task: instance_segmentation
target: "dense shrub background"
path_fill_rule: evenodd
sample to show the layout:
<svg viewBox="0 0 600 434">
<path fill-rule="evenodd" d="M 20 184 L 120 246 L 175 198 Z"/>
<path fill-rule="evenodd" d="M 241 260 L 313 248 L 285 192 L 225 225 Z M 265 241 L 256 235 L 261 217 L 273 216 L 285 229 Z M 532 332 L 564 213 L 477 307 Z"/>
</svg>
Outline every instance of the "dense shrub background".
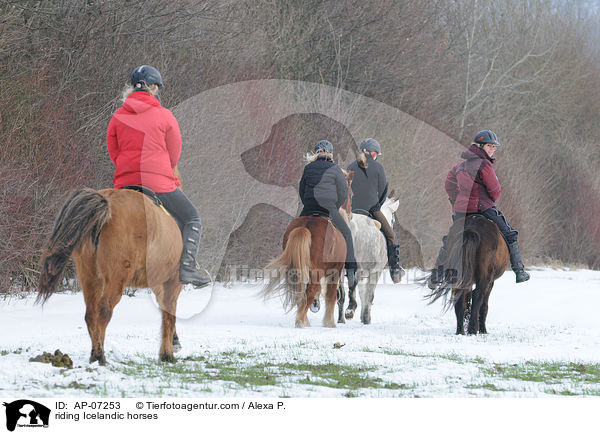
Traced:
<svg viewBox="0 0 600 434">
<path fill-rule="evenodd" d="M 600 267 L 600 177 L 596 166 L 600 160 L 600 73 L 598 4 L 590 1 L 499 0 L 492 3 L 473 0 L 381 0 L 227 1 L 0 0 L 0 288 L 4 291 L 29 287 L 35 281 L 38 257 L 58 207 L 68 192 L 76 186 L 110 187 L 113 169 L 105 150 L 104 137 L 108 118 L 119 103 L 119 93 L 135 65 L 153 64 L 168 78 L 168 92 L 163 93 L 163 105 L 170 107 L 204 90 L 241 80 L 269 78 L 297 79 L 327 84 L 369 96 L 402 110 L 434 126 L 465 145 L 480 127 L 493 128 L 506 146 L 498 170 L 505 191 L 499 206 L 521 232 L 522 249 L 529 264 L 548 262 Z M 391 166 L 401 157 L 389 149 L 384 163 Z"/>
</svg>

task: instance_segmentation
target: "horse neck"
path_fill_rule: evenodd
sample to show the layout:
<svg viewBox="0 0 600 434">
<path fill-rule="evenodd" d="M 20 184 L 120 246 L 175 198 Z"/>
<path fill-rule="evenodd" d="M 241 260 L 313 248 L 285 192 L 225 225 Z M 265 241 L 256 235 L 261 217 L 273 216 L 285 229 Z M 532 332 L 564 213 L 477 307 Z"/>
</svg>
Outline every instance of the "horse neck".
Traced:
<svg viewBox="0 0 600 434">
<path fill-rule="evenodd" d="M 349 226 L 351 218 L 351 214 L 349 214 L 347 210 L 343 205 L 339 210 L 342 217 Z"/>
<path fill-rule="evenodd" d="M 391 224 L 392 220 L 392 212 L 389 206 L 386 201 L 380 209 L 383 214 L 388 222 Z"/>
<path fill-rule="evenodd" d="M 351 219 L 352 219 L 351 203 L 351 199 L 350 188 L 349 189 L 348 196 L 346 201 L 342 206 L 340 209 L 340 213 L 342 210 L 345 214 L 344 218 L 345 218 L 347 222 Z"/>
</svg>

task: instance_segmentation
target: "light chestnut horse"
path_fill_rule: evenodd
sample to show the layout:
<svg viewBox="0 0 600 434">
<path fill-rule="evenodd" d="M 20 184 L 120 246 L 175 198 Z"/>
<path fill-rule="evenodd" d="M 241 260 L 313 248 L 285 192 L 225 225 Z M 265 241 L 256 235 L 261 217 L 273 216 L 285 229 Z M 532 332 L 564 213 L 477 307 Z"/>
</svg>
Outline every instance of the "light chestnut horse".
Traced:
<svg viewBox="0 0 600 434">
<path fill-rule="evenodd" d="M 338 293 L 338 287 L 346 256 L 346 244 L 342 235 L 327 218 L 315 216 L 302 216 L 293 220 L 284 233 L 282 254 L 270 262 L 266 268 L 266 285 L 263 291 L 265 298 L 278 294 L 283 296 L 284 306 L 289 310 L 297 306 L 295 326 L 300 328 L 310 326 L 306 313 L 320 293 L 323 286 L 325 289 L 326 307 L 323 322 L 325 327 L 337 327 L 334 316 Z M 350 186 L 354 173 L 343 171 L 348 185 L 348 199 L 342 208 L 350 215 L 351 191 Z"/>
<path fill-rule="evenodd" d="M 85 187 L 74 192 L 66 202 L 57 217 L 47 246 L 42 257 L 39 291 L 37 301 L 45 302 L 55 292 L 68 259 L 73 257 L 78 277 L 81 283 L 86 307 L 85 318 L 92 344 L 90 363 L 97 361 L 104 366 L 106 362 L 104 347 L 105 332 L 115 307 L 121 298 L 125 287 L 152 288 L 162 312 L 162 333 L 159 357 L 161 361 L 174 362 L 173 345 L 179 345 L 175 329 L 175 317 L 177 300 L 181 289 L 178 272 L 182 246 L 181 233 L 175 220 L 143 194 L 132 190 L 105 189 L 97 191 Z"/>
</svg>

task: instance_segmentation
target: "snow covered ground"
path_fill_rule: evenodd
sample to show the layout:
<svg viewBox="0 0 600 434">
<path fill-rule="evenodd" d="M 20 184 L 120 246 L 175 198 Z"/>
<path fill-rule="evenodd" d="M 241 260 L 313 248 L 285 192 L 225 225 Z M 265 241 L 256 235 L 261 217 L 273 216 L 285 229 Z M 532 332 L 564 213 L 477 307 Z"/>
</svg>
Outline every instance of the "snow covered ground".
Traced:
<svg viewBox="0 0 600 434">
<path fill-rule="evenodd" d="M 324 308 L 318 313 L 308 313 L 312 328 L 294 329 L 294 312 L 285 314 L 279 300 L 264 301 L 257 295 L 261 286 L 246 284 L 215 287 L 208 308 L 196 316 L 209 299 L 209 291 L 185 289 L 179 300 L 178 332 L 183 347 L 175 364 L 158 363 L 160 315 L 148 291 L 138 291 L 134 297 L 123 296 L 108 327 L 105 345 L 108 364 L 104 367 L 88 363 L 90 342 L 84 320 L 84 304 L 82 294 L 54 294 L 43 308 L 33 305 L 33 297 L 0 300 L 0 396 L 54 397 L 69 396 L 134 397 L 138 396 L 211 397 L 536 397 L 557 395 L 600 396 L 600 271 L 533 269 L 531 281 L 516 286 L 512 271 L 497 281 L 491 296 L 487 326 L 489 335 L 456 336 L 454 311 L 444 313 L 440 302 L 429 306 L 423 299 L 426 290 L 416 284 L 380 285 L 376 289 L 371 325 L 363 326 L 357 318 L 330 330 L 321 326 Z M 59 349 L 74 360 L 73 370 L 29 361 L 29 357 Z"/>
</svg>

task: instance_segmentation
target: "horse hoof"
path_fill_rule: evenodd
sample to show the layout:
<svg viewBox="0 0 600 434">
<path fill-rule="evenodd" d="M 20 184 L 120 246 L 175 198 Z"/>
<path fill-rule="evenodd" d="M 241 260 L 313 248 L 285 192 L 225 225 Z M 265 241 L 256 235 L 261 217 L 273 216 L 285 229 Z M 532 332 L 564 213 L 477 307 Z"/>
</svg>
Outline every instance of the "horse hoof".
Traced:
<svg viewBox="0 0 600 434">
<path fill-rule="evenodd" d="M 353 318 L 354 314 L 354 310 L 346 310 L 345 314 L 345 318 L 349 320 Z"/>
<path fill-rule="evenodd" d="M 371 321 L 370 317 L 363 317 L 362 319 L 361 317 L 361 321 L 364 325 L 368 325 L 372 322 Z"/>
<path fill-rule="evenodd" d="M 92 355 L 90 357 L 89 362 L 90 364 L 96 362 L 94 361 L 98 361 L 98 364 L 102 366 L 105 366 L 106 364 L 106 360 L 104 354 L 98 354 L 92 353 Z"/>
<path fill-rule="evenodd" d="M 170 363 L 174 363 L 176 362 L 176 358 L 171 354 L 164 353 L 160 355 L 159 359 L 161 362 Z"/>
<path fill-rule="evenodd" d="M 308 326 L 311 324 L 307 321 L 305 322 L 303 321 L 296 321 L 295 326 L 297 328 L 303 328 Z"/>
</svg>

